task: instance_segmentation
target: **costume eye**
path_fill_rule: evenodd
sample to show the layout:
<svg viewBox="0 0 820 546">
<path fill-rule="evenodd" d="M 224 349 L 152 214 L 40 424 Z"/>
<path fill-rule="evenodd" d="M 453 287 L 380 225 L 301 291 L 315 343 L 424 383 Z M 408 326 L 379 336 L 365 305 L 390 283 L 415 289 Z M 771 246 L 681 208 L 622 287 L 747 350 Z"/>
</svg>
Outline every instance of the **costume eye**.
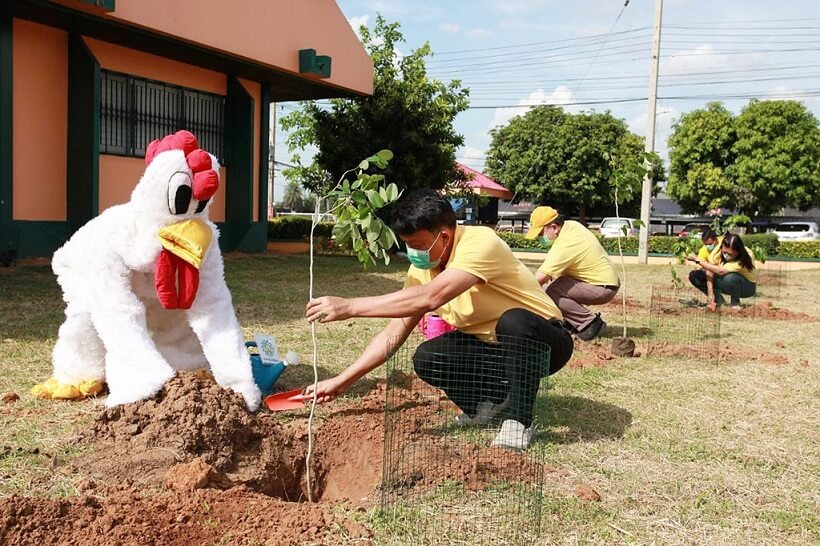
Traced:
<svg viewBox="0 0 820 546">
<path fill-rule="evenodd" d="M 192 181 L 190 175 L 181 171 L 173 173 L 169 181 L 168 192 L 168 207 L 171 214 L 178 215 L 184 214 L 188 212 L 191 206 L 192 196 Z"/>
</svg>

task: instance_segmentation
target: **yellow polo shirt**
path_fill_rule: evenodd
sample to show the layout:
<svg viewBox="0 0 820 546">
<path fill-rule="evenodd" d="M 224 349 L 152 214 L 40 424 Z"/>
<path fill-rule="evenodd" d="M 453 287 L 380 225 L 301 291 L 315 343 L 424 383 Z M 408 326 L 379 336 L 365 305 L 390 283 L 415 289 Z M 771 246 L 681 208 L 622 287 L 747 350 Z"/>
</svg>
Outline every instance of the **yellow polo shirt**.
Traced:
<svg viewBox="0 0 820 546">
<path fill-rule="evenodd" d="M 547 319 L 562 318 L 562 314 L 550 297 L 546 295 L 532 274 L 512 253 L 509 247 L 489 228 L 477 226 L 459 226 L 456 229 L 453 249 L 445 268 L 461 270 L 478 277 L 481 281 L 439 308 L 437 312 L 443 319 L 463 332 L 474 335 L 486 340 L 494 337 L 496 324 L 504 312 L 513 308 L 527 309 Z M 423 270 L 411 265 L 404 284 L 405 288 L 430 283 L 439 273 L 438 268 Z"/>
<path fill-rule="evenodd" d="M 758 274 L 757 269 L 750 270 L 745 268 L 739 261 L 734 261 L 730 262 L 727 262 L 721 265 L 731 273 L 737 273 L 741 275 L 748 280 L 753 283 L 757 283 Z"/>
<path fill-rule="evenodd" d="M 702 261 L 707 261 L 712 264 L 716 265 L 720 265 L 721 250 L 723 235 L 717 238 L 712 251 L 709 251 L 706 245 L 702 245 L 698 253 L 698 259 Z M 701 269 L 701 266 L 697 267 Z"/>
<path fill-rule="evenodd" d="M 544 262 L 538 270 L 554 279 L 565 276 L 593 285 L 604 286 L 619 286 L 619 279 L 614 266 L 608 255 L 594 234 L 581 224 L 575 221 L 568 220 L 564 224 L 557 238 L 550 249 Z"/>
</svg>

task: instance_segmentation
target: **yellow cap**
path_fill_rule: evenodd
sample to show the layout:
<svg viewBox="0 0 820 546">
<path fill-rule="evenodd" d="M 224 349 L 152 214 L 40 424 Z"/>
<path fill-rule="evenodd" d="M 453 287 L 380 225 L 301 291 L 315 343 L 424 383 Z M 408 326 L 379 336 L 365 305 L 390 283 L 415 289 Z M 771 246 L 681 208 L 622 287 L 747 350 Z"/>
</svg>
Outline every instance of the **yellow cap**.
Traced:
<svg viewBox="0 0 820 546">
<path fill-rule="evenodd" d="M 529 230 L 525 236 L 526 239 L 534 239 L 540 235 L 542 229 L 551 222 L 556 219 L 558 215 L 558 211 L 548 206 L 541 206 L 534 209 L 530 218 L 530 226 Z"/>
</svg>

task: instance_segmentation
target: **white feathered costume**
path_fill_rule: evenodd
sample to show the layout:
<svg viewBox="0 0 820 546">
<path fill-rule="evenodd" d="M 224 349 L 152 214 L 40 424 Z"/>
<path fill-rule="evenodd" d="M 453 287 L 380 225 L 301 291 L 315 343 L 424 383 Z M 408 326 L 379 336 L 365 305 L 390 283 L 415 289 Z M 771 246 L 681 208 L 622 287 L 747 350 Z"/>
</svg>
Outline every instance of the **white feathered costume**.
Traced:
<svg viewBox="0 0 820 546">
<path fill-rule="evenodd" d="M 251 365 L 225 280 L 216 226 L 208 220 L 208 205 L 219 184 L 217 159 L 200 149 L 194 136 L 185 130 L 150 144 L 146 152 L 146 169 L 127 204 L 111 207 L 82 227 L 54 255 L 51 265 L 65 296 L 66 316 L 53 351 L 53 377 L 32 391 L 45 398 L 80 398 L 100 391 L 103 380 L 109 387 L 108 407 L 145 399 L 153 395 L 179 370 L 209 368 L 218 384 L 241 394 L 252 412 L 260 405 L 261 393 L 253 379 Z"/>
</svg>

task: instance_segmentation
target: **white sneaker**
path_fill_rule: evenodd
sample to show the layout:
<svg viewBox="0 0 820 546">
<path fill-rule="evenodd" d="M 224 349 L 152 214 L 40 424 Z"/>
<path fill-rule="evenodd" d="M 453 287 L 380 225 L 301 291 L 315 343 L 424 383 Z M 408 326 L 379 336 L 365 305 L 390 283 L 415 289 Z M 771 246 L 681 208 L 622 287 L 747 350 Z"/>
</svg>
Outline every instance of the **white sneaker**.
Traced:
<svg viewBox="0 0 820 546">
<path fill-rule="evenodd" d="M 534 434 L 534 425 L 527 428 L 520 422 L 512 419 L 508 419 L 503 422 L 500 430 L 491 444 L 492 447 L 498 447 L 515 450 L 522 450 L 528 448 L 531 442 Z"/>
<path fill-rule="evenodd" d="M 468 425 L 482 425 L 490 423 L 495 417 L 509 405 L 510 399 L 509 393 L 503 402 L 499 404 L 494 404 L 489 400 L 485 400 L 479 403 L 475 415 L 469 415 L 465 413 L 456 416 L 455 421 L 457 425 L 467 426 Z"/>
</svg>

